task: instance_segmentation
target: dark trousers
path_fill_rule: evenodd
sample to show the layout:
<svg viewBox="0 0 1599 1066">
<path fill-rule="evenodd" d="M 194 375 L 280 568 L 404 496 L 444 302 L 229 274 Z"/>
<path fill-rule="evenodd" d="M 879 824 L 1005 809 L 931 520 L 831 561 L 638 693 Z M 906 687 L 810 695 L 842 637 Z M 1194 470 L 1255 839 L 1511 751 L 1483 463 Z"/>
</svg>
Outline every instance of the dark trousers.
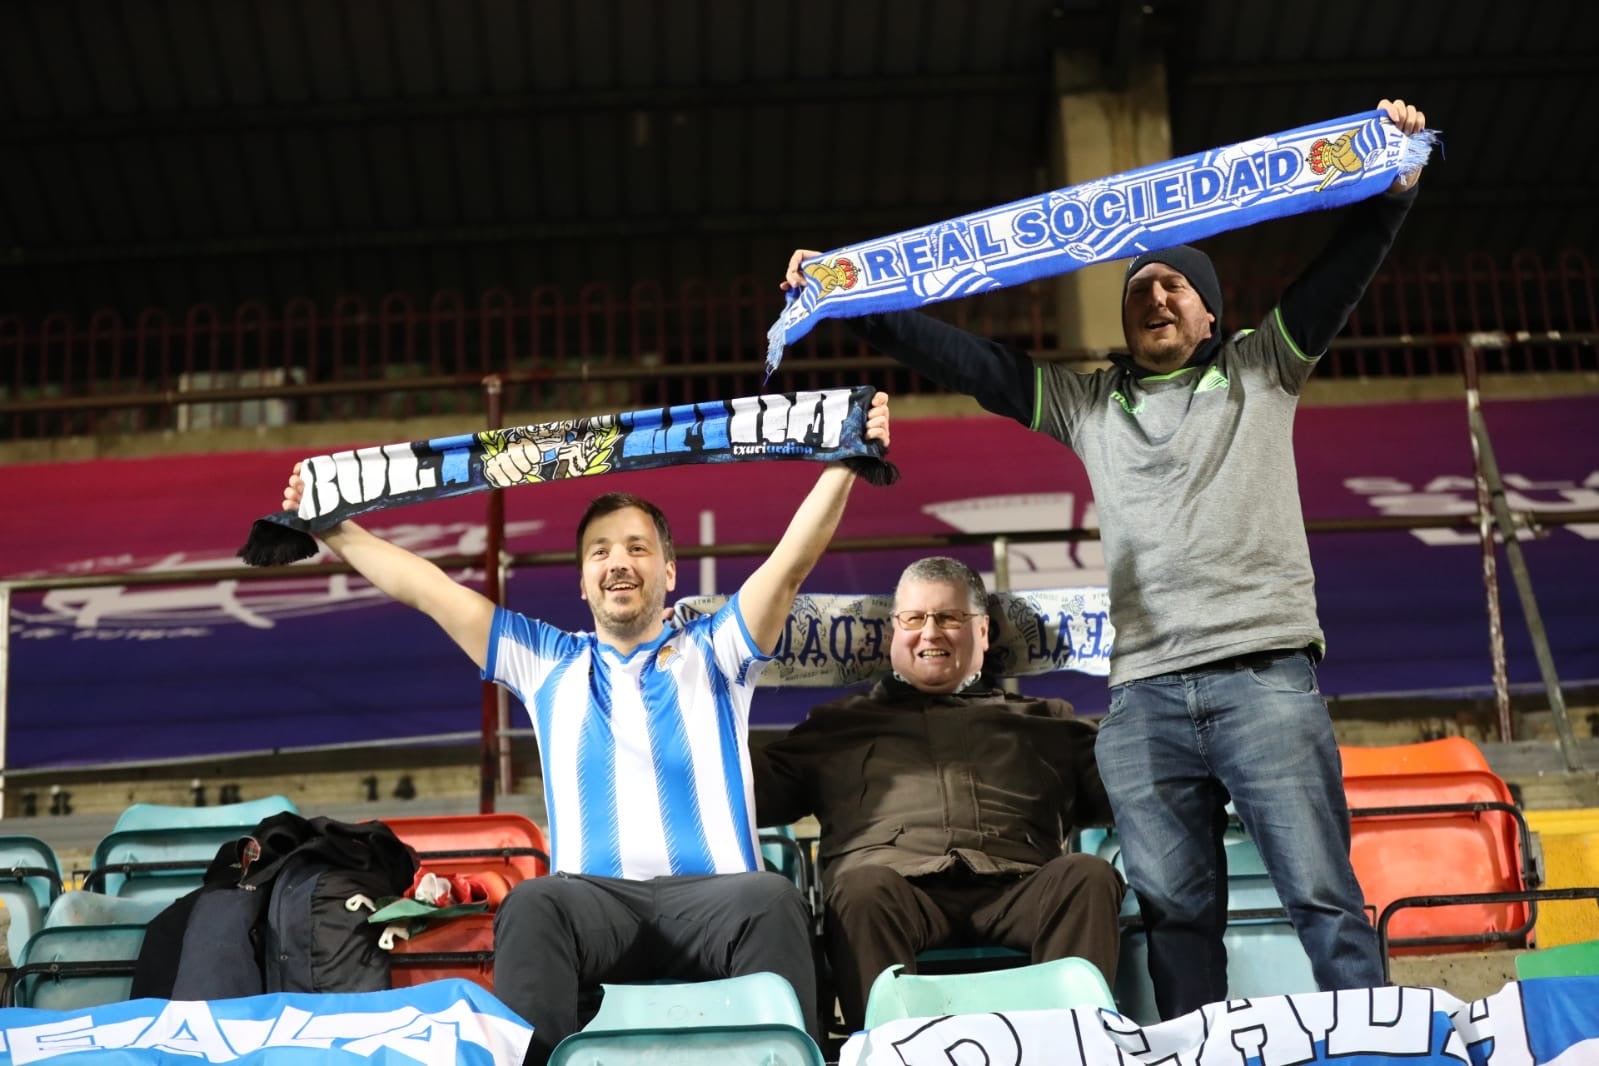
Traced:
<svg viewBox="0 0 1599 1066">
<path fill-rule="evenodd" d="M 845 1022 L 853 1030 L 863 1028 L 867 996 L 874 980 L 885 969 L 898 963 L 914 974 L 918 952 L 937 947 L 995 944 L 1029 952 L 1033 963 L 1078 956 L 1094 964 L 1113 984 L 1119 952 L 1119 911 L 1126 888 L 1120 876 L 1111 865 L 1092 855 L 1061 855 L 1028 875 L 976 875 L 962 865 L 937 874 L 907 878 L 883 866 L 865 866 L 847 870 L 834 879 L 828 891 L 825 940 Z"/>
<path fill-rule="evenodd" d="M 544 1064 L 559 1041 L 583 1026 L 580 998 L 597 993 L 599 984 L 654 980 L 709 980 L 771 971 L 788 980 L 798 996 L 810 1034 L 816 1038 L 816 982 L 805 901 L 789 880 L 767 872 L 722 875 L 666 877 L 642 881 L 560 874 L 523 881 L 503 900 L 495 919 L 495 995 L 535 1028 L 526 1063 Z"/>
</svg>

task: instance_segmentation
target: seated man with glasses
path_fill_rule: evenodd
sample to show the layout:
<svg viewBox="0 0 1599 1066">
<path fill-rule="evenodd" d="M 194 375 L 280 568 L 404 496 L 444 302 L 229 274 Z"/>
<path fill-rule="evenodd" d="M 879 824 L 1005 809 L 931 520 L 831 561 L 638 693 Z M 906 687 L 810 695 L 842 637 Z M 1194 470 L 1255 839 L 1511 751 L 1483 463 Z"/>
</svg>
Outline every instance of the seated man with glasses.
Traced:
<svg viewBox="0 0 1599 1066">
<path fill-rule="evenodd" d="M 820 868 L 826 903 L 824 938 L 845 1020 L 851 1029 L 861 1029 L 870 985 L 882 970 L 896 963 L 915 973 L 917 953 L 935 947 L 996 944 L 1027 951 L 1035 963 L 1074 955 L 1089 960 L 1113 983 L 1119 950 L 1118 915 L 1126 884 L 1109 864 L 1094 856 L 1062 853 L 1063 838 L 1076 826 L 1110 823 L 1110 809 L 1094 760 L 1095 725 L 1075 718 L 1065 701 L 1008 694 L 982 671 L 991 622 L 982 578 L 958 560 L 933 556 L 907 567 L 895 590 L 891 661 L 894 673 L 864 693 L 818 707 L 785 737 L 751 753 L 758 820 L 774 826 L 814 813 L 820 822 Z"/>
</svg>

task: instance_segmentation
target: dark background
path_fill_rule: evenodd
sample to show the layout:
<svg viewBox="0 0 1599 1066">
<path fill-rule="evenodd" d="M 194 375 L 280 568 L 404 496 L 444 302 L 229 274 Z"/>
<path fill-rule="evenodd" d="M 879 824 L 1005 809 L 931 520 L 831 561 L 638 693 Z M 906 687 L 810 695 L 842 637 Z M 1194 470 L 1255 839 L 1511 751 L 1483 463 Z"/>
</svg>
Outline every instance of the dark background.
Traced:
<svg viewBox="0 0 1599 1066">
<path fill-rule="evenodd" d="M 750 276 L 773 285 L 794 245 L 831 246 L 941 219 L 1048 188 L 1054 54 L 1063 49 L 1096 57 L 1112 86 L 1141 58 L 1165 60 L 1175 155 L 1366 109 L 1386 94 L 1418 102 L 1446 139 L 1394 259 L 1484 253 L 1500 263 L 1525 248 L 1552 262 L 1566 248 L 1591 256 L 1596 243 L 1594 114 L 1599 110 L 1599 18 L 1583 0 L 1277 3 L 1273 0 L 970 0 L 814 0 L 806 5 L 744 0 L 21 0 L 0 4 L 0 313 L 33 322 L 52 312 L 120 311 L 308 298 L 527 287 Z M 1283 255 L 1300 262 L 1325 218 L 1262 225 L 1212 242 L 1224 269 L 1260 271 Z"/>
</svg>

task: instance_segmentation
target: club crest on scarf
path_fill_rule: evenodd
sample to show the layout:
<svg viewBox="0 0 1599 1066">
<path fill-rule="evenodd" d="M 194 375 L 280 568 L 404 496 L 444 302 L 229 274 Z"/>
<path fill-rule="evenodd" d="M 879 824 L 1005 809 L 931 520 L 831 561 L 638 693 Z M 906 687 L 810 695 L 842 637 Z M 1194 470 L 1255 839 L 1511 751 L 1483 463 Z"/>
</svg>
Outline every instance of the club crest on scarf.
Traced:
<svg viewBox="0 0 1599 1066">
<path fill-rule="evenodd" d="M 854 263 L 847 257 L 840 256 L 831 261 L 814 263 L 805 268 L 806 274 L 820 285 L 823 295 L 836 289 L 852 289 L 859 277 L 859 272 Z"/>
<path fill-rule="evenodd" d="M 558 421 L 539 425 L 489 430 L 476 434 L 482 449 L 482 467 L 485 480 L 493 487 L 500 488 L 608 473 L 613 470 L 616 447 L 622 437 L 616 416 L 608 415 Z"/>
</svg>

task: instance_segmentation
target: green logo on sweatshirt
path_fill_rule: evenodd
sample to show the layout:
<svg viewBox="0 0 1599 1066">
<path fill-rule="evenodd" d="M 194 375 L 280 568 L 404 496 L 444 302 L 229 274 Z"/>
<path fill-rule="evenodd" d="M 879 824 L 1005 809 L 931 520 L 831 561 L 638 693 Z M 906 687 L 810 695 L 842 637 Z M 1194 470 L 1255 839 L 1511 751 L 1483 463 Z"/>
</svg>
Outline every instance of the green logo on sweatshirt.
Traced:
<svg viewBox="0 0 1599 1066">
<path fill-rule="evenodd" d="M 1111 393 L 1111 398 L 1120 404 L 1128 414 L 1136 417 L 1143 410 L 1145 400 L 1141 399 L 1136 406 L 1132 405 L 1121 391 L 1117 390 Z"/>
</svg>

